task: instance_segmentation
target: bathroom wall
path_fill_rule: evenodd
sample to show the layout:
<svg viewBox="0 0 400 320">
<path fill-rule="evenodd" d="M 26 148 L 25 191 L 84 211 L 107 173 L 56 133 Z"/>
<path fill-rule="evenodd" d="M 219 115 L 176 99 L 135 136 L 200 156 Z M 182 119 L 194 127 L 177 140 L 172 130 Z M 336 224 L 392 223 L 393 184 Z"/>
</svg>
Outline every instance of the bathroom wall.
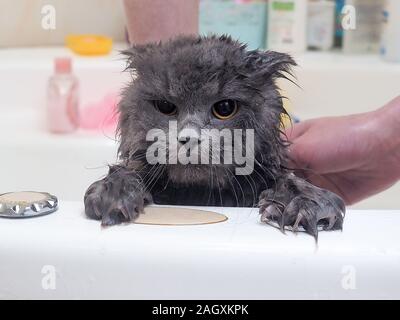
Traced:
<svg viewBox="0 0 400 320">
<path fill-rule="evenodd" d="M 66 35 L 72 33 L 89 33 L 104 34 L 110 36 L 116 41 L 124 41 L 125 37 L 125 18 L 123 8 L 122 1 L 118 0 L 85 0 L 83 1 L 73 0 L 0 0 L 0 47 L 18 47 L 23 46 L 56 45 L 63 44 Z M 47 5 L 54 6 L 55 18 L 55 28 L 53 29 L 51 24 L 47 23 L 49 18 L 47 15 L 48 11 L 42 13 L 42 8 Z M 45 27 L 42 26 L 44 21 Z"/>
</svg>

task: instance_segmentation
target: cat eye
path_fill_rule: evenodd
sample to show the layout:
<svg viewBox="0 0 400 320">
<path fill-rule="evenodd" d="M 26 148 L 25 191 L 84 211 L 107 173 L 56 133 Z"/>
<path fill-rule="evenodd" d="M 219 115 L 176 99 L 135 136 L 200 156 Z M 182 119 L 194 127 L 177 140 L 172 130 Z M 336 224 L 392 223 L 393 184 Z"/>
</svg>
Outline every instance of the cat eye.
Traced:
<svg viewBox="0 0 400 320">
<path fill-rule="evenodd" d="M 177 107 L 173 104 L 170 102 L 166 100 L 157 100 L 153 102 L 156 109 L 162 113 L 166 115 L 174 115 L 177 111 Z"/>
<path fill-rule="evenodd" d="M 238 105 L 237 101 L 229 99 L 225 100 L 223 100 L 218 102 L 213 105 L 212 110 L 213 115 L 217 118 L 223 120 L 229 119 L 235 115 L 238 109 Z"/>
</svg>

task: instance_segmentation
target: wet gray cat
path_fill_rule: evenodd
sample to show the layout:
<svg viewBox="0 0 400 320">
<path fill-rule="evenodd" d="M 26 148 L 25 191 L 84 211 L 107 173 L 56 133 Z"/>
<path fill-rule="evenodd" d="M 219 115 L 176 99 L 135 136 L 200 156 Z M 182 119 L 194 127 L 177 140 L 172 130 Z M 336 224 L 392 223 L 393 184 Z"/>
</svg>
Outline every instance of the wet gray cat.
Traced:
<svg viewBox="0 0 400 320">
<path fill-rule="evenodd" d="M 134 220 L 148 203 L 180 205 L 241 206 L 250 207 L 259 206 L 261 221 L 285 228 L 296 230 L 300 227 L 317 238 L 318 230 L 334 230 L 342 228 L 345 207 L 343 201 L 334 193 L 319 188 L 294 175 L 285 165 L 287 143 L 280 130 L 281 114 L 285 112 L 282 106 L 282 98 L 275 83 L 276 79 L 288 75 L 295 62 L 286 54 L 269 51 L 248 51 L 244 45 L 225 36 L 221 37 L 210 36 L 206 37 L 179 37 L 166 43 L 135 46 L 124 53 L 128 55 L 128 68 L 136 78 L 124 91 L 119 107 L 120 163 L 110 167 L 109 174 L 103 179 L 92 184 L 87 190 L 84 201 L 86 214 L 91 218 L 101 220 L 103 225 L 112 225 Z M 147 141 L 146 136 L 150 128 L 158 128 L 167 132 L 172 119 L 176 121 L 178 133 L 187 128 L 198 132 L 202 129 L 254 129 L 254 169 L 249 175 L 236 175 L 234 171 L 237 164 L 150 164 L 147 160 L 146 151 L 153 142 Z M 184 146 L 189 137 L 179 135 L 175 148 Z M 197 139 L 196 144 L 204 143 L 202 139 Z"/>
</svg>

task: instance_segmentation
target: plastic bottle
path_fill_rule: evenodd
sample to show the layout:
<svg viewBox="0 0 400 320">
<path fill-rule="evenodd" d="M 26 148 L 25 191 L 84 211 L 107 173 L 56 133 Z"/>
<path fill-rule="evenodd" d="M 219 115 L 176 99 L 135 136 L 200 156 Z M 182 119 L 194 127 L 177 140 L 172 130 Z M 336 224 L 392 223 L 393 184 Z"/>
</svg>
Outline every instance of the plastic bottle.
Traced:
<svg viewBox="0 0 400 320">
<path fill-rule="evenodd" d="M 335 0 L 335 33 L 334 46 L 337 47 L 341 48 L 343 43 L 343 30 L 341 22 L 342 14 L 342 10 L 345 3 L 345 0 Z"/>
<path fill-rule="evenodd" d="M 268 45 L 268 49 L 277 51 L 293 53 L 299 53 L 305 51 L 307 46 L 306 36 L 307 22 L 307 0 L 270 0 L 268 9 L 268 35 L 267 39 Z"/>
<path fill-rule="evenodd" d="M 308 47 L 313 49 L 328 50 L 332 48 L 334 43 L 335 27 L 335 4 L 333 1 L 321 0 L 316 1 L 310 1 L 308 7 L 307 41 Z"/>
<path fill-rule="evenodd" d="M 392 62 L 400 62 L 400 0 L 386 0 L 384 9 L 383 13 L 384 19 L 382 41 L 381 50 L 381 54 L 384 60 Z"/>
<path fill-rule="evenodd" d="M 47 90 L 47 126 L 50 132 L 57 133 L 69 133 L 75 131 L 79 125 L 79 115 L 78 111 L 79 97 L 79 87 L 77 78 L 72 73 L 72 64 L 70 58 L 56 58 L 54 62 L 54 75 L 50 77 Z"/>
</svg>

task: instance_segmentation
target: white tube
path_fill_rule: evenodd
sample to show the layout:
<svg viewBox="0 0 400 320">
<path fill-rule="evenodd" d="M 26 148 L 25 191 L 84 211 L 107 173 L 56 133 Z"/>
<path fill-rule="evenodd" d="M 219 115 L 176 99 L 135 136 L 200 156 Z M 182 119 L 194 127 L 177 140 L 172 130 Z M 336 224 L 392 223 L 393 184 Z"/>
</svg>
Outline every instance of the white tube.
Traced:
<svg viewBox="0 0 400 320">
<path fill-rule="evenodd" d="M 268 28 L 268 49 L 285 52 L 294 53 L 306 51 L 306 30 L 307 8 L 307 0 L 271 0 L 269 3 Z"/>
</svg>

